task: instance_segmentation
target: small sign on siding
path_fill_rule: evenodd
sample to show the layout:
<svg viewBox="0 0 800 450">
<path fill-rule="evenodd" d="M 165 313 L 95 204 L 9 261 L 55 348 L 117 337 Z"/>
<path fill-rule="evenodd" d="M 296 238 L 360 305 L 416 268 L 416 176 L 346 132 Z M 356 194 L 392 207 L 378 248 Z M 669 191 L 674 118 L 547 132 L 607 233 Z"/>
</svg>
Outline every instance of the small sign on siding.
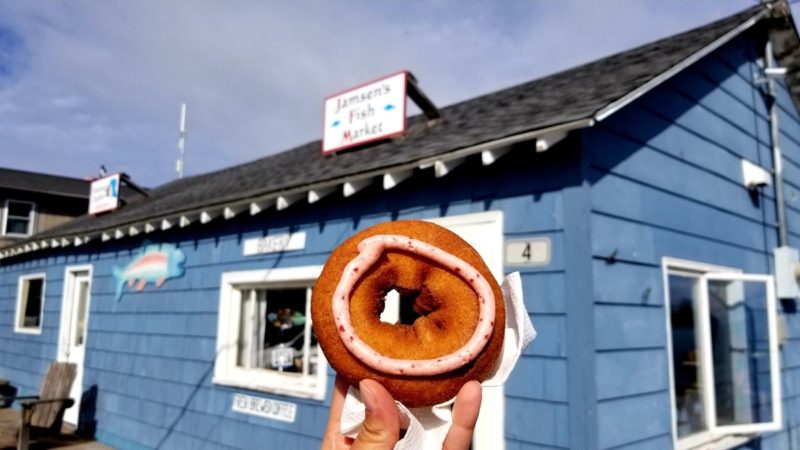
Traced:
<svg viewBox="0 0 800 450">
<path fill-rule="evenodd" d="M 297 405 L 292 403 L 247 395 L 243 394 L 234 394 L 232 406 L 232 410 L 236 412 L 253 415 L 290 423 L 295 423 Z"/>
<path fill-rule="evenodd" d="M 260 254 L 274 253 L 279 252 L 304 249 L 306 241 L 306 232 L 288 233 L 244 240 L 243 251 L 244 256 L 250 256 Z"/>
<path fill-rule="evenodd" d="M 505 246 L 505 265 L 510 266 L 547 266 L 551 258 L 551 242 L 549 238 L 543 237 L 538 238 L 532 238 L 506 241 Z"/>
</svg>

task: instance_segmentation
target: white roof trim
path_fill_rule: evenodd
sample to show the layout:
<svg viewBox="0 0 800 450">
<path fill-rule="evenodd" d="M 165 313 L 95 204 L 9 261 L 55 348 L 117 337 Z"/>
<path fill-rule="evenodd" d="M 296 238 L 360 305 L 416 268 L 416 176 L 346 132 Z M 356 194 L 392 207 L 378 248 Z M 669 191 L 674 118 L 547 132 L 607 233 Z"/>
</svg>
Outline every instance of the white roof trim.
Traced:
<svg viewBox="0 0 800 450">
<path fill-rule="evenodd" d="M 542 152 L 546 151 L 555 145 L 562 140 L 567 136 L 567 131 L 560 130 L 549 133 L 537 138 L 535 146 L 537 152 Z"/>
<path fill-rule="evenodd" d="M 250 202 L 250 214 L 255 215 L 272 206 L 275 204 L 276 200 L 275 198 L 269 198 L 269 199 L 257 201 Z"/>
<path fill-rule="evenodd" d="M 440 178 L 446 176 L 456 168 L 464 163 L 467 157 L 462 157 L 446 160 L 438 160 L 434 162 L 434 167 L 435 177 Z"/>
<path fill-rule="evenodd" d="M 280 211 L 285 209 L 299 200 L 304 197 L 304 193 L 295 193 L 291 194 L 286 194 L 278 196 L 276 202 L 276 209 Z"/>
<path fill-rule="evenodd" d="M 228 206 L 223 209 L 223 215 L 224 219 L 229 220 L 233 218 L 242 212 L 247 208 L 247 204 L 241 204 L 243 205 Z"/>
<path fill-rule="evenodd" d="M 388 190 L 393 188 L 410 177 L 412 176 L 414 169 L 401 169 L 403 170 L 398 170 L 387 172 L 383 176 L 382 182 L 384 190 Z"/>
<path fill-rule="evenodd" d="M 168 219 L 162 219 L 160 223 L 160 226 L 161 230 L 168 230 L 173 227 L 173 222 Z"/>
<path fill-rule="evenodd" d="M 329 195 L 336 191 L 336 185 L 331 185 L 329 186 L 325 186 L 312 189 L 308 191 L 308 203 L 312 204 Z"/>
<path fill-rule="evenodd" d="M 121 229 L 117 228 L 114 232 L 114 238 L 116 239 L 120 239 L 125 236 L 125 234 Z"/>
<path fill-rule="evenodd" d="M 219 210 L 205 210 L 200 213 L 199 219 L 201 224 L 205 224 L 210 222 L 214 219 L 220 215 L 221 211 Z"/>
<path fill-rule="evenodd" d="M 343 197 L 349 197 L 369 186 L 373 183 L 374 179 L 373 177 L 368 177 L 344 182 L 342 187 Z"/>
<path fill-rule="evenodd" d="M 483 166 L 488 166 L 492 164 L 510 151 L 510 146 L 504 146 L 506 147 L 491 149 L 483 150 L 481 153 L 481 161 Z"/>
<path fill-rule="evenodd" d="M 593 117 L 596 121 L 600 122 L 630 103 L 666 81 L 692 64 L 696 62 L 728 42 L 755 24 L 768 13 L 771 8 L 768 7 L 760 11 L 747 21 L 741 24 L 690 56 L 664 72 L 649 80 L 641 86 L 596 112 Z"/>
<path fill-rule="evenodd" d="M 152 225 L 152 224 L 148 222 L 149 223 L 145 223 L 144 228 L 144 232 L 147 233 L 151 233 L 156 230 L 156 227 Z"/>
<path fill-rule="evenodd" d="M 182 229 L 188 226 L 194 221 L 196 217 L 195 216 L 185 215 L 181 215 L 179 219 L 179 225 Z"/>
</svg>

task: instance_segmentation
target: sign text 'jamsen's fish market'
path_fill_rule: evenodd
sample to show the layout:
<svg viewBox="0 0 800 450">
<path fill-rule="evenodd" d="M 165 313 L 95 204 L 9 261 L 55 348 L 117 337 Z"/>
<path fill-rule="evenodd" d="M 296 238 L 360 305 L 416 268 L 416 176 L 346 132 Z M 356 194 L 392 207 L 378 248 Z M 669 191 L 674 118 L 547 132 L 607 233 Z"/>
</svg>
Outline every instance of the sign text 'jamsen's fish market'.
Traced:
<svg viewBox="0 0 800 450">
<path fill-rule="evenodd" d="M 406 122 L 406 100 L 407 72 L 401 72 L 327 98 L 324 105 L 323 153 L 328 153 L 354 146 L 404 133 Z"/>
</svg>

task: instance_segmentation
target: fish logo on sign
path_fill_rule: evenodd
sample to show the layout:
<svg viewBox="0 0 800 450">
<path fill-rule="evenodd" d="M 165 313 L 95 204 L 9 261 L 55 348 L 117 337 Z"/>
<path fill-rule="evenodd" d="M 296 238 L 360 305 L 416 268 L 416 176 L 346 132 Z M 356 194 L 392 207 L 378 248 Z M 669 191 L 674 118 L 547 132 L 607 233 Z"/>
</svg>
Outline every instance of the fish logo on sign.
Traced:
<svg viewBox="0 0 800 450">
<path fill-rule="evenodd" d="M 181 277 L 185 272 L 184 266 L 186 259 L 184 252 L 172 244 L 146 245 L 138 256 L 131 261 L 126 267 L 122 268 L 115 266 L 112 270 L 117 283 L 116 290 L 116 300 L 120 302 L 125 284 L 130 288 L 135 287 L 137 291 L 143 291 L 148 282 L 154 283 L 157 288 L 161 287 L 167 279 Z"/>
</svg>

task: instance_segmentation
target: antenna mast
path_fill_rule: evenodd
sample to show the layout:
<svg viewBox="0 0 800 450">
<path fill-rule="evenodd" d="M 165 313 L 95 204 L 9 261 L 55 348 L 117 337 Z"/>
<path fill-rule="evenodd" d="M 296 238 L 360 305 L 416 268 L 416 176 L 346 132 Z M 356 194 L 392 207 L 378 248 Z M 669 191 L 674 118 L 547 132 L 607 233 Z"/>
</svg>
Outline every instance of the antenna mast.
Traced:
<svg viewBox="0 0 800 450">
<path fill-rule="evenodd" d="M 180 154 L 179 158 L 176 164 L 176 170 L 178 174 L 178 179 L 183 178 L 184 170 L 185 143 L 187 134 L 185 124 L 186 126 L 186 115 L 187 107 L 186 103 L 181 103 L 180 122 L 180 129 L 179 136 L 178 147 Z"/>
</svg>

